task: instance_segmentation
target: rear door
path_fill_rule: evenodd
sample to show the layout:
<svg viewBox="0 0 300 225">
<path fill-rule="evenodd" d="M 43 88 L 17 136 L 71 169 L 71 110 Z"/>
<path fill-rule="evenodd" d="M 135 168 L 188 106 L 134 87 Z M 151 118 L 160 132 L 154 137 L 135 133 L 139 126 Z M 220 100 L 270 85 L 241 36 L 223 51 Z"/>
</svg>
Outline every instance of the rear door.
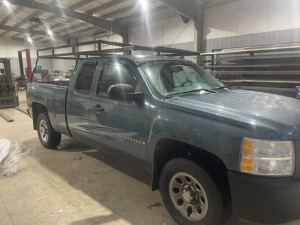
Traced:
<svg viewBox="0 0 300 225">
<path fill-rule="evenodd" d="M 133 86 L 137 92 L 142 92 L 138 81 L 132 70 L 127 66 L 116 61 L 105 60 L 99 79 L 97 81 L 97 87 L 91 101 L 91 113 L 90 117 L 91 133 L 91 137 L 93 145 L 96 149 L 103 150 L 116 157 L 129 161 L 141 167 L 145 167 L 147 158 L 146 155 L 146 138 L 149 132 L 148 127 L 148 122 L 149 108 L 142 104 L 138 105 L 134 102 L 121 100 L 109 99 L 107 95 L 107 90 L 111 85 L 123 83 Z"/>
<path fill-rule="evenodd" d="M 89 123 L 90 111 L 90 102 L 92 95 L 93 86 L 93 82 L 95 75 L 99 69 L 99 62 L 94 60 L 88 61 L 85 60 L 78 63 L 78 65 L 76 68 L 74 79 L 72 78 L 71 82 L 70 82 L 66 108 L 67 112 L 67 120 L 70 132 L 73 138 L 79 141 L 90 145 Z"/>
</svg>

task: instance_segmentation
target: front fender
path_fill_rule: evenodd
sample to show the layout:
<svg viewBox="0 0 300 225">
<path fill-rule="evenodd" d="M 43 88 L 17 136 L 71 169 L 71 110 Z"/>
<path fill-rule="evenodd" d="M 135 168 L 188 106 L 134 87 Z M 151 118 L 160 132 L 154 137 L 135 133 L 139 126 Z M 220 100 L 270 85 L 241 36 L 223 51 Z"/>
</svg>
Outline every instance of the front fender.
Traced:
<svg viewBox="0 0 300 225">
<path fill-rule="evenodd" d="M 216 116 L 208 113 L 202 114 L 195 114 L 164 107 L 155 107 L 151 112 L 150 132 L 148 142 L 150 169 L 156 161 L 157 152 L 161 150 L 156 146 L 160 139 L 166 138 L 182 142 L 199 148 L 207 151 L 215 155 L 220 158 L 229 170 L 239 171 L 240 146 L 242 138 L 246 136 L 273 139 L 279 139 L 278 135 L 268 127 L 258 123 L 254 125 L 246 120 L 237 121 L 237 118 L 225 118 L 221 115 Z"/>
</svg>

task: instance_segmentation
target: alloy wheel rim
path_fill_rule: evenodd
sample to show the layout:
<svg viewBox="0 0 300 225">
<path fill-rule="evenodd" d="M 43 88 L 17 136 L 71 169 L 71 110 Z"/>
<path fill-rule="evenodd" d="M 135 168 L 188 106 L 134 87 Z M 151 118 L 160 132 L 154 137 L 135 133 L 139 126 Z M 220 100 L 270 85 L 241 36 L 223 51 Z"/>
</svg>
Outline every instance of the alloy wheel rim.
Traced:
<svg viewBox="0 0 300 225">
<path fill-rule="evenodd" d="M 189 174 L 182 172 L 174 174 L 171 179 L 169 185 L 169 191 L 171 199 L 173 203 L 177 210 L 179 210 L 182 215 L 186 218 L 193 221 L 198 221 L 203 219 L 206 215 L 208 211 L 208 201 L 207 196 L 202 186 L 194 177 Z"/>
<path fill-rule="evenodd" d="M 39 129 L 40 135 L 43 141 L 43 142 L 47 142 L 48 138 L 48 130 L 46 122 L 43 120 L 41 120 L 39 125 Z"/>
</svg>

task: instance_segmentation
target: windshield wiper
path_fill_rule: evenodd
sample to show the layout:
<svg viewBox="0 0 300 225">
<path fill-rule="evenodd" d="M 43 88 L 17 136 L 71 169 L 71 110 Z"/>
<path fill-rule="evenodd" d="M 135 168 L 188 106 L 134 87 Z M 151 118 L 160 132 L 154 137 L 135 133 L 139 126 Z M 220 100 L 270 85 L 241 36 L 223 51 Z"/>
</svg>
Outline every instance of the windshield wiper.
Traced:
<svg viewBox="0 0 300 225">
<path fill-rule="evenodd" d="M 227 88 L 231 90 L 234 89 L 232 87 L 228 86 L 222 86 L 220 87 L 215 88 L 212 90 L 217 90 Z"/>
<path fill-rule="evenodd" d="M 168 98 L 178 94 L 190 93 L 194 92 L 203 91 L 214 93 L 216 93 L 218 92 L 210 89 L 195 89 L 197 90 L 192 90 L 188 91 L 175 93 L 167 95 L 166 94 L 166 98 Z"/>
</svg>

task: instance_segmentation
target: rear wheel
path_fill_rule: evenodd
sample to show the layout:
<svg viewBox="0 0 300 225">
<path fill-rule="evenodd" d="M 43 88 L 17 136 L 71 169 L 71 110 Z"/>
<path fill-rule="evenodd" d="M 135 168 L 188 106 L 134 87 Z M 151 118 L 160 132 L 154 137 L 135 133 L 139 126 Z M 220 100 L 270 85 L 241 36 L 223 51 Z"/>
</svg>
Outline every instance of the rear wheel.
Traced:
<svg viewBox="0 0 300 225">
<path fill-rule="evenodd" d="M 40 141 L 43 146 L 50 149 L 55 147 L 59 145 L 61 140 L 61 134 L 53 130 L 48 117 L 47 114 L 43 113 L 42 113 L 38 116 L 37 123 L 37 130 Z"/>
<path fill-rule="evenodd" d="M 219 190 L 213 180 L 204 169 L 194 162 L 181 158 L 170 160 L 163 168 L 160 178 L 160 190 L 163 201 L 169 213 L 178 224 L 191 225 L 223 225 L 229 217 L 230 211 L 228 210 Z"/>
</svg>

